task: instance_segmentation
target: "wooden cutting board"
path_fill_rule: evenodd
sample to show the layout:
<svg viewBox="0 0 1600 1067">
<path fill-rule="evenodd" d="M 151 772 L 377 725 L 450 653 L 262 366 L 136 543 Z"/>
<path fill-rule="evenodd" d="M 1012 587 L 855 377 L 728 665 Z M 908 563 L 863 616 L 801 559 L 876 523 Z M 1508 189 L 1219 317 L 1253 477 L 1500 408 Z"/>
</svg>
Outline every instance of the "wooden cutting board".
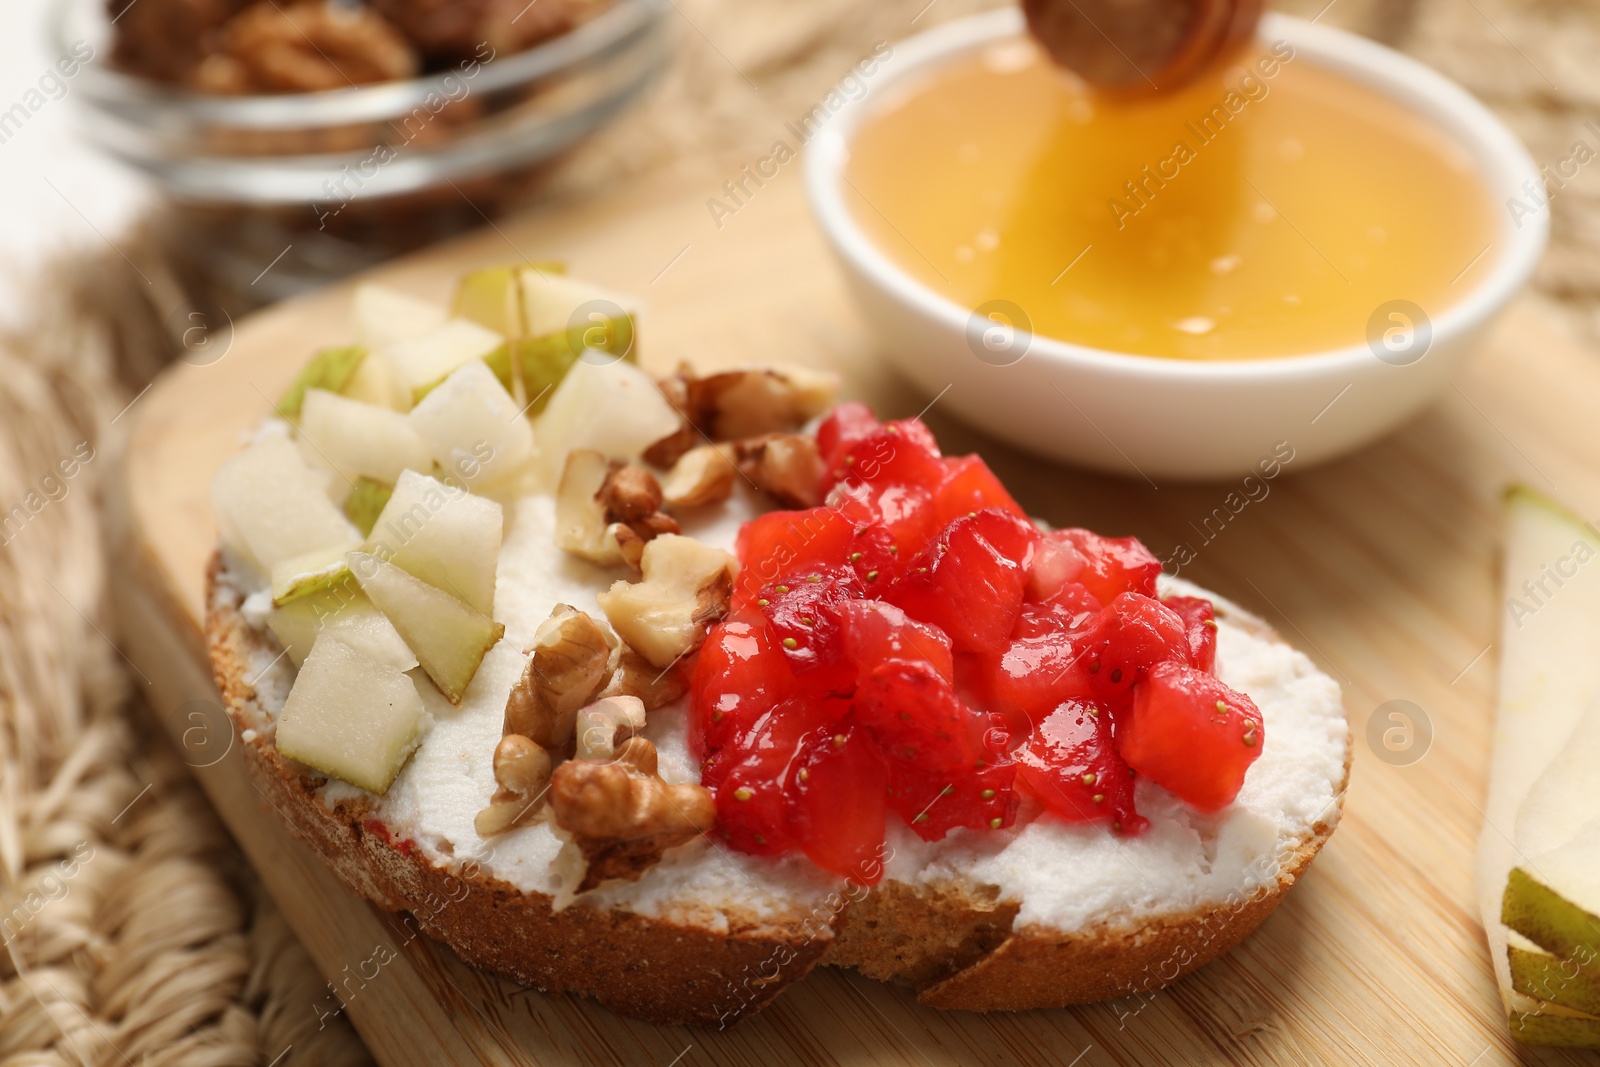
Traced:
<svg viewBox="0 0 1600 1067">
<path fill-rule="evenodd" d="M 1519 1050 L 1507 1037 L 1474 902 L 1470 872 L 1485 786 L 1496 665 L 1498 496 L 1508 481 L 1526 480 L 1600 517 L 1600 362 L 1557 336 L 1528 302 L 1506 317 L 1477 364 L 1421 420 L 1355 456 L 1315 470 L 1289 469 L 1240 510 L 1234 485 L 1180 486 L 1086 474 L 1017 453 L 944 418 L 936 403 L 927 417 L 950 452 L 980 450 L 1035 515 L 1140 537 L 1162 555 L 1185 543 L 1196 557 L 1182 572 L 1262 613 L 1344 684 L 1356 759 L 1345 818 L 1331 843 L 1274 918 L 1231 955 L 1158 995 L 1063 1011 L 984 1015 L 924 1010 L 903 990 L 832 969 L 820 970 L 760 1015 L 727 1033 L 656 1027 L 619 1017 L 577 998 L 541 995 L 482 975 L 352 895 L 285 829 L 248 781 L 214 691 L 200 635 L 202 571 L 215 537 L 206 497 L 209 478 L 317 345 L 345 338 L 349 284 L 261 312 L 213 335 L 209 364 L 174 367 L 121 420 L 128 437 L 116 502 L 123 651 L 138 665 L 178 747 L 322 971 L 346 991 L 348 1016 L 385 1067 L 455 1064 L 948 1064 L 1355 1063 L 1462 1064 L 1581 1062 L 1575 1053 Z M 641 346 L 650 368 L 782 358 L 840 369 L 851 393 L 892 414 L 913 414 L 926 403 L 886 372 L 804 205 L 799 174 L 792 167 L 718 227 L 705 206 L 724 178 L 642 186 L 606 199 L 555 206 L 379 270 L 382 282 L 443 302 L 458 271 L 474 265 L 558 256 L 577 274 L 646 299 Z M 397 957 L 369 980 L 348 980 L 381 944 Z M 332 996 L 306 1012 L 337 1010 Z"/>
</svg>

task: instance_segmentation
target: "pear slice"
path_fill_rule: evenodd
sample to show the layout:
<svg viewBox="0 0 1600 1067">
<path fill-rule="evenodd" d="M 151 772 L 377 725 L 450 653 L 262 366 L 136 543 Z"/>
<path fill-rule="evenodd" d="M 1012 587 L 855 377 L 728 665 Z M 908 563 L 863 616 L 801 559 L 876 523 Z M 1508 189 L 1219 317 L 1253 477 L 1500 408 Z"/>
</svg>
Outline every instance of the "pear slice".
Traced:
<svg viewBox="0 0 1600 1067">
<path fill-rule="evenodd" d="M 349 579 L 351 575 L 344 555 L 358 546 L 358 542 L 352 541 L 348 543 L 318 550 L 275 563 L 271 569 L 271 589 L 274 606 L 281 606 L 308 595 L 327 590 Z"/>
<path fill-rule="evenodd" d="M 1596 787 L 1596 773 L 1600 766 L 1600 703 L 1589 705 L 1550 763 L 1531 787 L 1518 812 L 1513 835 L 1518 851 L 1525 856 L 1537 855 L 1559 847 L 1573 840 L 1586 825 L 1600 818 L 1600 788 Z"/>
<path fill-rule="evenodd" d="M 352 315 L 354 330 L 359 343 L 370 350 L 383 348 L 397 341 L 427 333 L 443 325 L 448 317 L 444 309 L 433 303 L 375 284 L 367 283 L 358 286 L 354 294 Z"/>
<path fill-rule="evenodd" d="M 290 660 L 297 666 L 304 662 L 319 635 L 325 633 L 340 640 L 376 661 L 402 671 L 409 671 L 417 666 L 417 659 L 389 621 L 371 602 L 351 576 L 343 583 L 295 600 L 271 611 L 267 617 L 267 625 L 285 649 Z"/>
<path fill-rule="evenodd" d="M 485 487 L 506 485 L 526 470 L 534 454 L 533 429 L 509 394 L 483 362 L 475 360 L 461 366 L 416 405 L 406 418 L 449 479 L 481 492 Z"/>
<path fill-rule="evenodd" d="M 300 417 L 304 398 L 309 389 L 330 390 L 336 392 L 343 390 L 356 373 L 366 356 L 366 349 L 356 346 L 321 349 L 312 357 L 280 399 L 275 409 L 280 417 L 293 421 Z"/>
<path fill-rule="evenodd" d="M 1588 708 L 1600 695 L 1600 658 L 1592 654 L 1593 635 L 1600 631 L 1600 566 L 1590 563 L 1600 547 L 1600 533 L 1549 499 L 1523 487 L 1508 492 L 1505 503 L 1507 537 L 1503 583 L 1504 614 L 1500 641 L 1501 671 L 1496 733 L 1484 827 L 1478 842 L 1476 881 L 1480 908 L 1508 1018 L 1521 1019 L 1539 1004 L 1514 990 L 1508 951 L 1508 929 L 1501 920 L 1511 870 L 1528 857 L 1513 840 L 1519 811 L 1539 777 L 1551 766 Z M 1600 1026 L 1580 1019 L 1564 1018 L 1559 1028 L 1565 1042 L 1576 1034 L 1600 1048 Z M 1526 1041 L 1543 1040 L 1549 1016 L 1540 1016 L 1540 1026 L 1514 1024 L 1513 1036 Z"/>
<path fill-rule="evenodd" d="M 1509 874 L 1502 905 L 1502 922 L 1549 952 L 1584 969 L 1600 973 L 1600 821 L 1585 825 L 1570 841 L 1554 849 L 1522 859 Z"/>
<path fill-rule="evenodd" d="M 1545 950 L 1513 930 L 1509 935 L 1508 957 L 1514 990 L 1523 995 L 1600 1017 L 1600 978 L 1580 967 L 1575 959 L 1566 959 Z"/>
<path fill-rule="evenodd" d="M 1561 1005 L 1543 1001 L 1513 991 L 1505 994 L 1510 1035 L 1516 1040 L 1526 1044 L 1561 1047 L 1594 1048 L 1600 1040 L 1600 1018 Z"/>
<path fill-rule="evenodd" d="M 319 636 L 288 695 L 276 725 L 275 742 L 280 754 L 376 794 L 385 793 L 419 742 L 427 716 L 420 696 L 408 675 L 368 657 L 333 636 Z"/>
<path fill-rule="evenodd" d="M 499 503 L 447 485 L 432 477 L 404 471 L 370 533 L 365 549 L 434 587 L 453 593 L 483 614 L 492 616 L 497 565 L 503 530 L 503 512 Z"/>
<path fill-rule="evenodd" d="M 628 298 L 613 294 L 591 283 L 530 267 L 520 272 L 524 334 L 513 347 L 526 394 L 535 411 L 541 411 L 548 401 L 547 392 L 559 384 L 587 350 L 603 353 L 605 360 L 637 360 L 637 313 Z"/>
<path fill-rule="evenodd" d="M 458 368 L 472 361 L 482 361 L 491 368 L 507 392 L 511 391 L 510 359 L 506 339 L 500 334 L 468 320 L 450 319 L 427 333 L 398 340 L 382 350 L 414 404 L 419 402 Z"/>
<path fill-rule="evenodd" d="M 460 704 L 487 651 L 502 637 L 505 628 L 460 598 L 430 585 L 369 553 L 353 552 L 346 557 L 361 586 L 373 603 L 393 624 L 442 694 L 453 704 Z"/>
<path fill-rule="evenodd" d="M 300 419 L 300 432 L 317 454 L 348 480 L 365 477 L 392 484 L 405 469 L 424 471 L 431 469 L 433 458 L 428 446 L 419 436 L 407 416 L 386 408 L 354 400 L 320 389 L 311 389 L 306 392 Z"/>
<path fill-rule="evenodd" d="M 680 429 L 680 417 L 647 374 L 627 362 L 597 363 L 578 360 L 556 388 L 535 429 L 541 459 L 551 484 L 559 477 L 569 450 L 591 449 L 613 459 L 636 460 L 648 446 Z"/>
<path fill-rule="evenodd" d="M 344 514 L 364 536 L 369 535 L 381 513 L 392 497 L 393 486 L 360 476 L 350 488 L 342 504 Z"/>
<path fill-rule="evenodd" d="M 328 498 L 323 477 L 306 465 L 297 448 L 287 437 L 271 436 L 259 440 L 222 464 L 211 484 L 211 500 L 224 544 L 267 574 L 278 562 L 349 542 L 357 536 L 355 530 Z"/>
</svg>

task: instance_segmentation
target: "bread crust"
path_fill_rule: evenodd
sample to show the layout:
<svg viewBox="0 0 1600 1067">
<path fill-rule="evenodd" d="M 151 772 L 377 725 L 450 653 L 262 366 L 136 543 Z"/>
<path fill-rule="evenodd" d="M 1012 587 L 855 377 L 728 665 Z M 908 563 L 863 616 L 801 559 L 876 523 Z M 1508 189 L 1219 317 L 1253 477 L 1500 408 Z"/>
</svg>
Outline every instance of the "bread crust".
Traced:
<svg viewBox="0 0 1600 1067">
<path fill-rule="evenodd" d="M 325 805 L 316 792 L 325 779 L 282 757 L 269 737 L 258 734 L 241 744 L 250 778 L 294 833 L 311 846 L 348 886 L 385 910 L 410 913 L 421 930 L 448 945 L 467 962 L 524 985 L 585 995 L 620 1013 L 659 1023 L 726 1027 L 763 1006 L 817 963 L 831 940 L 831 931 L 763 921 L 730 913 L 728 933 L 627 912 L 603 911 L 580 902 L 557 912 L 548 894 L 522 891 L 468 863 L 458 872 L 437 867 L 406 841 L 396 841 L 360 801 Z M 268 639 L 252 631 L 239 612 L 239 596 L 220 582 L 221 558 L 215 555 L 208 569 L 207 640 L 218 688 L 237 727 L 248 728 L 256 691 L 246 680 L 251 644 Z"/>
<path fill-rule="evenodd" d="M 1337 797 L 1323 820 L 1281 857 L 1277 880 L 1250 898 L 1132 923 L 1065 932 L 1039 926 L 1014 927 L 1018 905 L 963 885 L 911 886 L 889 880 L 843 905 L 829 927 L 804 914 L 785 924 L 733 914 L 726 933 L 623 911 L 605 911 L 580 903 L 556 912 L 550 895 L 520 890 L 469 865 L 456 872 L 436 866 L 406 841 L 396 842 L 361 801 L 325 805 L 316 792 L 325 779 L 280 756 L 269 737 L 257 733 L 242 745 L 251 778 L 288 824 L 353 889 L 386 910 L 411 912 L 419 927 L 475 966 L 540 990 L 579 993 L 623 1014 L 661 1023 L 725 1027 L 756 1011 L 819 963 L 858 968 L 864 975 L 911 985 L 922 1004 L 943 1010 L 1008 1011 L 1060 1007 L 1156 991 L 1231 950 L 1268 917 L 1324 844 L 1337 822 L 1349 773 L 1350 741 Z M 220 552 L 209 563 L 206 631 L 214 672 L 229 713 L 242 730 L 250 726 L 257 693 L 246 681 L 250 650 L 272 639 L 251 629 L 239 611 L 240 596 L 223 582 Z M 1219 614 L 1263 637 L 1281 640 L 1265 623 L 1218 601 Z"/>
</svg>

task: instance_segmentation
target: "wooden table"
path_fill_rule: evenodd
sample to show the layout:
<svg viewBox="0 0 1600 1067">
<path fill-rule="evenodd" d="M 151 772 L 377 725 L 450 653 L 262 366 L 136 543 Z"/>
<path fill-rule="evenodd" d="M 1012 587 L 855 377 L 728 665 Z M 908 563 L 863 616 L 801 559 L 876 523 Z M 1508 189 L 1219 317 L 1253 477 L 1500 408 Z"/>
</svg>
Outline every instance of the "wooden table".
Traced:
<svg viewBox="0 0 1600 1067">
<path fill-rule="evenodd" d="M 1171 485 L 1085 474 L 1012 451 L 944 418 L 936 404 L 927 416 L 949 452 L 981 451 L 1034 514 L 1115 534 L 1136 533 L 1161 555 L 1186 542 L 1197 556 L 1183 573 L 1259 611 L 1343 683 L 1357 748 L 1346 817 L 1331 843 L 1275 916 L 1237 951 L 1155 997 L 1061 1011 L 984 1015 L 927 1011 L 905 991 L 837 970 L 821 969 L 759 1016 L 725 1034 L 654 1026 L 621 1018 L 582 1000 L 527 991 L 480 974 L 352 896 L 281 824 L 247 780 L 212 685 L 199 630 L 203 563 L 214 541 L 206 483 L 316 345 L 346 336 L 348 284 L 279 306 L 238 323 L 225 357 L 203 366 L 177 366 L 133 407 L 116 504 L 123 648 L 151 680 L 151 696 L 212 800 L 321 970 L 332 977 L 389 943 L 399 954 L 346 1008 L 357 1029 L 385 1066 L 458 1064 L 903 1064 L 1399 1063 L 1472 1065 L 1585 1062 L 1579 1054 L 1519 1049 L 1508 1039 L 1474 902 L 1471 868 L 1485 786 L 1496 665 L 1498 496 L 1507 481 L 1526 480 L 1600 517 L 1600 362 L 1556 336 L 1526 302 L 1501 324 L 1482 359 L 1421 420 L 1355 456 L 1311 471 L 1290 466 L 1264 499 L 1205 527 L 1232 487 Z M 850 393 L 894 414 L 913 414 L 926 403 L 885 370 L 804 205 L 799 174 L 791 167 L 718 228 L 704 204 L 725 175 L 555 207 L 382 269 L 374 278 L 442 302 L 456 273 L 470 265 L 558 256 L 576 273 L 646 300 L 641 343 L 647 367 L 789 359 L 842 370 Z M 1389 726 L 1390 701 L 1407 701 L 1432 740 L 1398 756 L 1367 741 L 1370 720 Z"/>
</svg>

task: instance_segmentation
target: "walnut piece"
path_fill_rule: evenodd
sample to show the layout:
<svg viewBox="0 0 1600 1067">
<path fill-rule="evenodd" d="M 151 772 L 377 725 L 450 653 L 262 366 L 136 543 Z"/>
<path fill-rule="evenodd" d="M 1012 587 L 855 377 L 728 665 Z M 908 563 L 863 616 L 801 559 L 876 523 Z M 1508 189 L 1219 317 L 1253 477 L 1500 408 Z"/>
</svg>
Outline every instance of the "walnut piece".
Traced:
<svg viewBox="0 0 1600 1067">
<path fill-rule="evenodd" d="M 552 771 L 552 760 L 549 752 L 528 738 L 509 733 L 501 739 L 494 753 L 493 764 L 497 788 L 488 806 L 479 811 L 475 819 L 475 828 L 480 837 L 486 838 L 524 824 L 542 809 L 546 799 Z"/>
<path fill-rule="evenodd" d="M 134 75 L 174 84 L 186 81 L 202 58 L 206 41 L 215 30 L 246 4 L 240 0 L 111 0 L 106 11 L 114 29 L 112 60 L 118 69 Z"/>
<path fill-rule="evenodd" d="M 642 736 L 631 736 L 616 748 L 614 759 L 618 764 L 630 767 L 635 773 L 648 776 L 655 776 L 658 772 L 658 753 L 652 742 Z"/>
<path fill-rule="evenodd" d="M 625 740 L 644 727 L 646 714 L 643 703 L 637 697 L 615 696 L 601 699 L 579 710 L 576 716 L 576 743 L 575 758 L 582 760 L 608 761 L 616 756 L 619 740 Z"/>
<path fill-rule="evenodd" d="M 615 669 L 601 697 L 630 696 L 640 699 L 647 712 L 678 700 L 687 693 L 689 686 L 689 673 L 681 661 L 662 669 L 651 664 L 631 648 L 623 644 Z"/>
<path fill-rule="evenodd" d="M 773 434 L 739 441 L 735 446 L 739 470 L 759 488 L 769 493 L 782 505 L 789 508 L 810 508 L 821 504 L 820 484 L 823 472 L 819 449 L 814 435 Z"/>
<path fill-rule="evenodd" d="M 681 532 L 677 521 L 659 509 L 664 497 L 655 476 L 643 467 L 613 461 L 594 450 L 573 450 L 567 456 L 556 496 L 556 544 L 564 550 L 604 566 L 623 562 L 637 569 L 640 565 L 644 544 L 661 535 Z"/>
<path fill-rule="evenodd" d="M 702 507 L 727 500 L 732 492 L 737 471 L 733 460 L 717 445 L 700 445 L 689 450 L 676 460 L 660 487 L 665 501 L 675 508 Z"/>
<path fill-rule="evenodd" d="M 192 87 L 208 93 L 233 94 L 316 92 L 413 77 L 421 67 L 418 55 L 406 40 L 383 17 L 363 7 L 348 7 L 312 0 L 286 5 L 264 0 L 227 21 L 216 34 L 216 48 L 202 60 L 189 77 Z"/>
<path fill-rule="evenodd" d="M 684 536 L 668 534 L 650 541 L 644 548 L 641 560 L 642 577 L 639 582 L 618 581 L 596 599 L 616 632 L 630 647 L 659 669 L 666 668 L 702 643 L 710 625 L 727 614 L 737 562 L 730 554 Z"/>
<path fill-rule="evenodd" d="M 795 366 L 740 369 L 698 377 L 687 367 L 659 383 L 662 394 L 681 414 L 685 424 L 675 433 L 651 445 L 644 455 L 648 462 L 668 468 L 692 448 L 706 440 L 717 442 L 793 431 L 831 406 L 841 384 L 836 374 Z"/>
<path fill-rule="evenodd" d="M 394 22 L 426 53 L 440 60 L 451 61 L 477 59 L 484 60 L 500 52 L 515 52 L 566 32 L 609 7 L 610 0 L 498 0 L 369 0 L 370 5 Z"/>
<path fill-rule="evenodd" d="M 608 529 L 605 507 L 598 497 L 615 464 L 600 452 L 587 449 L 576 449 L 568 452 L 557 488 L 555 502 L 555 543 L 564 551 L 601 565 L 614 565 L 624 560 L 615 536 Z"/>
<path fill-rule="evenodd" d="M 708 790 L 697 784 L 670 785 L 654 775 L 639 774 L 632 765 L 574 760 L 562 764 L 553 774 L 550 789 L 551 810 L 557 826 L 571 834 L 587 865 L 575 892 L 585 892 L 611 879 L 636 880 L 670 848 L 686 843 L 713 828 L 716 808 Z"/>
<path fill-rule="evenodd" d="M 593 701 L 610 680 L 619 646 L 614 636 L 589 615 L 568 605 L 558 604 L 537 630 L 523 674 L 508 696 L 504 717 L 504 733 L 527 737 L 552 753 L 568 751 L 573 743 L 575 717 L 580 709 Z"/>
<path fill-rule="evenodd" d="M 612 521 L 630 524 L 643 522 L 659 511 L 663 498 L 662 490 L 654 475 L 642 467 L 632 464 L 613 467 L 599 490 L 599 500 Z"/>
</svg>

